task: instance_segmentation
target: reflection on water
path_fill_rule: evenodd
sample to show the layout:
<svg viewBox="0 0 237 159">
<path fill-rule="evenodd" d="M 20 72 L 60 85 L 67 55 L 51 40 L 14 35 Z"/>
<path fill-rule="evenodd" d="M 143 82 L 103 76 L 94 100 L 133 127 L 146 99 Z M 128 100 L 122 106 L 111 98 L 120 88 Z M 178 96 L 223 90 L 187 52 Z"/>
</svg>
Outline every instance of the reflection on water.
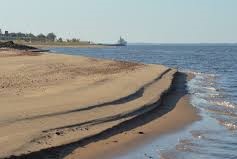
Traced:
<svg viewBox="0 0 237 159">
<path fill-rule="evenodd" d="M 80 49 L 76 48 L 56 48 L 51 50 L 74 55 L 83 55 L 95 57 L 131 61 L 136 61 L 146 63 L 151 63 L 162 64 L 180 69 L 182 71 L 194 73 L 197 76 L 188 83 L 188 89 L 191 96 L 191 103 L 200 110 L 200 115 L 204 118 L 190 126 L 183 131 L 161 137 L 154 141 L 128 154 L 117 158 L 122 159 L 151 158 L 174 159 L 210 159 L 237 158 L 237 73 L 237 46 L 231 45 L 214 45 L 210 46 L 204 45 L 148 45 L 146 46 L 132 46 L 117 48 Z"/>
</svg>

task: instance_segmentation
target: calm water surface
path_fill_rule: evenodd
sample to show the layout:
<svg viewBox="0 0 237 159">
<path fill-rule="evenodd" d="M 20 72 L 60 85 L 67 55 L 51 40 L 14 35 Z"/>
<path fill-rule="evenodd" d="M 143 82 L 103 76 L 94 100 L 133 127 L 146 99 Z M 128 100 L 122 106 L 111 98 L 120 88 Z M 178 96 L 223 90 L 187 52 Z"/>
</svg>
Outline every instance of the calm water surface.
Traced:
<svg viewBox="0 0 237 159">
<path fill-rule="evenodd" d="M 145 63 L 164 64 L 164 65 L 177 68 L 182 71 L 195 73 L 196 77 L 189 82 L 188 85 L 189 92 L 191 96 L 191 102 L 196 108 L 200 110 L 200 115 L 203 117 L 201 121 L 196 122 L 183 130 L 174 134 L 163 136 L 127 154 L 118 157 L 118 159 L 138 159 L 136 158 L 172 159 L 237 159 L 237 45 L 151 45 L 136 45 L 118 48 L 98 48 L 94 49 L 64 48 L 53 48 L 50 50 L 66 54 L 77 55 L 83 55 L 102 58 L 122 60 L 142 62 Z"/>
</svg>

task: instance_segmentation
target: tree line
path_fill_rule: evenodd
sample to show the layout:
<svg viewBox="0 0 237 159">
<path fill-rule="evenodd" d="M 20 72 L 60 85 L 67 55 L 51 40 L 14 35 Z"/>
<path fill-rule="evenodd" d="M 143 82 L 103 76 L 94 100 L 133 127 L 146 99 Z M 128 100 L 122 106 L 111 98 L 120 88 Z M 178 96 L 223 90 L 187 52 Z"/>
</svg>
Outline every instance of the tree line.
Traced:
<svg viewBox="0 0 237 159">
<path fill-rule="evenodd" d="M 49 33 L 46 35 L 42 34 L 42 33 L 38 35 L 35 35 L 31 33 L 27 34 L 29 33 L 20 33 L 22 32 L 16 33 L 6 33 L 5 31 L 5 34 L 0 33 L 0 40 L 23 40 L 28 41 L 32 40 L 39 41 L 54 41 L 58 38 L 57 37 L 54 33 Z"/>
<path fill-rule="evenodd" d="M 13 33 L 8 33 L 6 30 L 4 34 L 2 32 L 0 28 L 0 40 L 6 41 L 9 40 L 13 41 L 18 40 L 28 42 L 59 42 L 76 43 L 91 43 L 88 41 L 83 41 L 85 42 L 80 41 L 80 39 L 75 38 L 63 40 L 61 37 L 57 38 L 57 36 L 53 33 L 49 33 L 45 35 L 46 34 L 41 33 L 37 35 L 35 35 L 31 33 L 20 33 L 22 32 L 17 33 L 11 32 Z"/>
</svg>

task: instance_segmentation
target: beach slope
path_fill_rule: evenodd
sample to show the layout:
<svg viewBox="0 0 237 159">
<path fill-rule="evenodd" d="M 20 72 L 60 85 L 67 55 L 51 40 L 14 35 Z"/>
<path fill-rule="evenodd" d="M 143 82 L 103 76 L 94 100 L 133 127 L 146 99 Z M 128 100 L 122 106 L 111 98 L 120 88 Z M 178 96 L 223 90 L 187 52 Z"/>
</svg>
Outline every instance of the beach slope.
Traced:
<svg viewBox="0 0 237 159">
<path fill-rule="evenodd" d="M 48 53 L 35 53 L 10 49 L 0 50 L 0 101 L 1 105 L 0 118 L 0 158 L 47 158 L 51 155 L 54 158 L 75 158 L 69 154 L 74 150 L 94 142 L 120 134 L 125 131 L 130 132 L 137 127 L 150 123 L 154 120 L 146 120 L 141 117 L 152 115 L 154 119 L 159 118 L 171 111 L 175 107 L 169 107 L 163 109 L 160 107 L 180 76 L 177 70 L 160 65 L 148 65 L 137 63 L 90 58 L 88 57 L 63 55 Z M 195 112 L 190 106 L 191 110 L 187 109 L 191 113 L 185 121 L 180 121 L 181 123 L 190 122 L 196 119 Z M 154 112 L 160 108 L 161 114 L 154 116 Z M 171 98 L 174 103 L 177 103 L 176 96 Z M 184 79 L 181 83 L 181 85 L 185 83 Z M 145 122 L 136 122 L 140 120 Z"/>
</svg>

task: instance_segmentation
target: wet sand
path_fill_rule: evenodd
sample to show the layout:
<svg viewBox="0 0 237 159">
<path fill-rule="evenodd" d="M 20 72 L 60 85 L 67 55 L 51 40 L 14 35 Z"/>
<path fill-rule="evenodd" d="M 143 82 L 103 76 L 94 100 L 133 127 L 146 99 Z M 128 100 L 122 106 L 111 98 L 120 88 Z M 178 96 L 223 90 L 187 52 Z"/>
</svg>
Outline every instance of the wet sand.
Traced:
<svg viewBox="0 0 237 159">
<path fill-rule="evenodd" d="M 161 65 L 147 65 L 143 64 L 119 61 L 104 60 L 84 57 L 43 53 L 31 54 L 14 50 L 0 50 L 0 101 L 1 105 L 0 120 L 0 145 L 2 145 L 0 151 L 0 158 L 6 157 L 15 158 L 59 158 L 91 158 L 102 155 L 106 151 L 114 155 L 125 146 L 134 147 L 139 141 L 178 129 L 198 119 L 195 109 L 189 105 L 184 86 L 186 78 L 186 75 L 179 73 L 175 69 L 171 69 Z"/>
</svg>

